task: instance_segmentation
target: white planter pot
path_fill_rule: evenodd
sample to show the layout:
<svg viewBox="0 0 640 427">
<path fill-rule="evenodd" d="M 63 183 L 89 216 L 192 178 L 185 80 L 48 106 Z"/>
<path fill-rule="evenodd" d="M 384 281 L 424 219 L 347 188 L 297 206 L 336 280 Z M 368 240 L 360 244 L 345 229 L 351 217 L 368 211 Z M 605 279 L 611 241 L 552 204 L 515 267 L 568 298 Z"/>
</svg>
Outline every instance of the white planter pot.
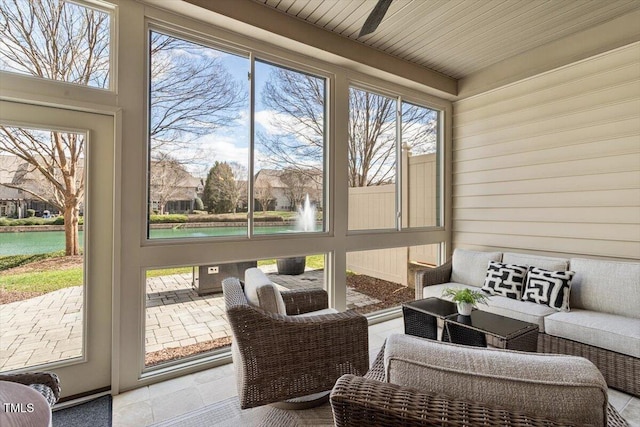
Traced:
<svg viewBox="0 0 640 427">
<path fill-rule="evenodd" d="M 463 315 L 468 316 L 472 313 L 473 305 L 469 303 L 459 302 L 457 304 L 457 309 L 459 314 Z"/>
</svg>

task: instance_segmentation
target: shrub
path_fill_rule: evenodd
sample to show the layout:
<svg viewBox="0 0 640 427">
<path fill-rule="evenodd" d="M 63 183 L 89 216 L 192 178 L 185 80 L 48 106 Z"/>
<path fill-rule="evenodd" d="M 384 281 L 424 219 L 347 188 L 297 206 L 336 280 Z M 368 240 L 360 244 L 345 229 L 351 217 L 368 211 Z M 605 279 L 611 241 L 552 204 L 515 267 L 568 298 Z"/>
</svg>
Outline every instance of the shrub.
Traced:
<svg viewBox="0 0 640 427">
<path fill-rule="evenodd" d="M 204 211 L 204 204 L 201 198 L 197 197 L 195 198 L 194 199 L 194 213 L 197 211 Z"/>
<path fill-rule="evenodd" d="M 187 223 L 187 216 L 180 214 L 170 214 L 168 215 L 150 215 L 149 221 L 151 224 L 166 223 Z"/>
<path fill-rule="evenodd" d="M 33 209 L 27 209 L 27 217 L 35 217 L 35 210 Z"/>
</svg>

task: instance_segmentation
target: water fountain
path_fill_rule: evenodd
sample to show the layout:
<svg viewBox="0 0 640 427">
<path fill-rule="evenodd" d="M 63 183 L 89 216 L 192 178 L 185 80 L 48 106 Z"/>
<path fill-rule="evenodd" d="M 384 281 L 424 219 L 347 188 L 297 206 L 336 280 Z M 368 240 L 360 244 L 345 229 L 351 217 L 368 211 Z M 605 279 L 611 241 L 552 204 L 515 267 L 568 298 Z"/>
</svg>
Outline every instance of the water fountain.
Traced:
<svg viewBox="0 0 640 427">
<path fill-rule="evenodd" d="M 315 231 L 315 206 L 311 204 L 309 195 L 307 194 L 303 205 L 298 208 L 298 217 L 296 221 L 296 230 L 304 232 L 310 232 Z M 303 257 L 296 257 L 277 259 L 277 268 L 279 274 L 296 275 L 301 274 L 304 272 L 306 264 L 306 257 L 302 256 Z"/>
<path fill-rule="evenodd" d="M 315 218 L 316 214 L 315 210 L 315 206 L 311 204 L 310 199 L 307 193 L 305 199 L 303 206 L 298 208 L 298 216 L 296 224 L 297 226 L 297 230 L 306 232 L 315 230 L 315 224 L 316 220 Z"/>
</svg>

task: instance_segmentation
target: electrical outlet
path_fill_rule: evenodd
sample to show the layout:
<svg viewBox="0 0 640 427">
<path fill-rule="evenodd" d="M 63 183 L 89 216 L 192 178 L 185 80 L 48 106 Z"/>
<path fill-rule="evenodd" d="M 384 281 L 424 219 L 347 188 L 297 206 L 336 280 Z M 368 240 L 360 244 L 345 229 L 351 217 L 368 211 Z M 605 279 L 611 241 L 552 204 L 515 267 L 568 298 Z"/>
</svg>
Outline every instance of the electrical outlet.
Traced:
<svg viewBox="0 0 640 427">
<path fill-rule="evenodd" d="M 212 267 L 208 267 L 208 274 L 215 274 L 219 273 L 219 267 L 217 266 L 210 266 Z"/>
</svg>

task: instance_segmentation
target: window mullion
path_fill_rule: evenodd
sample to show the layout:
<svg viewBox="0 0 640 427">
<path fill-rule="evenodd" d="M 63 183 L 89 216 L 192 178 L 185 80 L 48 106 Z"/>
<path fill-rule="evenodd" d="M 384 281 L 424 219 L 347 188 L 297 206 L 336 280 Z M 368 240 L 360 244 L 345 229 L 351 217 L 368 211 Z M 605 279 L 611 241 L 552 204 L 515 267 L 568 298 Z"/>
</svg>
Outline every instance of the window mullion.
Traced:
<svg viewBox="0 0 640 427">
<path fill-rule="evenodd" d="M 404 225 L 402 221 L 403 209 L 403 199 L 402 195 L 403 189 L 403 180 L 404 176 L 402 144 L 402 113 L 401 109 L 402 101 L 401 97 L 397 97 L 396 102 L 396 175 L 395 179 L 396 189 L 396 230 L 400 231 Z"/>
<path fill-rule="evenodd" d="M 255 156 L 254 152 L 255 142 L 255 55 L 252 53 L 249 54 L 250 67 L 248 76 L 250 83 L 249 106 L 249 171 L 247 179 L 247 187 L 248 195 L 247 206 L 248 236 L 250 239 L 254 234 L 254 214 L 255 210 L 254 201 L 255 200 L 254 195 L 255 174 L 254 170 L 255 162 Z"/>
</svg>

